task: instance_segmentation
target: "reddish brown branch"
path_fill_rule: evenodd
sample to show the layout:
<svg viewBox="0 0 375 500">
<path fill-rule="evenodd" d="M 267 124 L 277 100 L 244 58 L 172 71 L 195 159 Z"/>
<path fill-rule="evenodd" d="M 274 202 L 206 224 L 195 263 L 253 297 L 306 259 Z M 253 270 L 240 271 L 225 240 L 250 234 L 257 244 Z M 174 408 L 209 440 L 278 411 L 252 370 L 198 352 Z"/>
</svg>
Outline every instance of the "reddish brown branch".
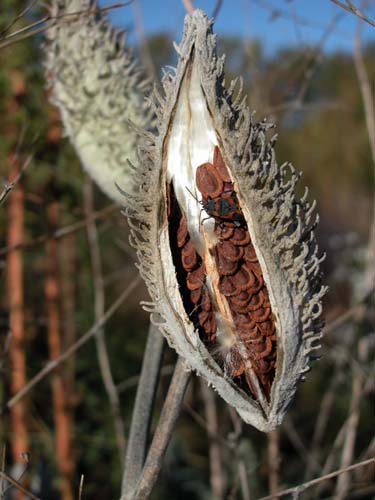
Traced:
<svg viewBox="0 0 375 500">
<path fill-rule="evenodd" d="M 26 366 L 24 344 L 24 320 L 23 316 L 24 300 L 23 273 L 23 260 L 20 250 L 14 250 L 8 254 L 6 266 L 8 303 L 9 311 L 9 327 L 11 334 L 9 348 L 10 370 L 10 388 L 11 394 L 15 395 L 25 387 L 26 381 Z M 17 185 L 10 194 L 7 207 L 8 215 L 7 245 L 11 247 L 17 246 L 23 238 L 24 224 L 24 193 L 21 185 Z M 28 442 L 25 402 L 21 402 L 11 410 L 11 425 L 12 429 L 11 448 L 14 462 L 18 462 L 22 454 L 28 451 Z"/>
<path fill-rule="evenodd" d="M 73 492 L 71 486 L 71 482 L 73 470 L 73 465 L 71 447 L 71 438 L 72 432 L 71 425 L 71 421 L 68 409 L 67 387 L 64 382 L 64 373 L 60 370 L 54 373 L 51 380 L 52 390 L 53 412 L 55 428 L 55 439 L 57 464 L 61 474 L 60 487 L 61 496 L 62 500 L 73 500 Z M 46 243 L 47 268 L 45 284 L 45 294 L 47 314 L 47 332 L 49 351 L 49 356 L 51 361 L 58 359 L 61 354 L 62 349 L 61 345 L 60 314 L 58 302 L 59 298 L 58 265 L 58 254 L 57 241 L 53 239 L 49 239 Z M 58 202 L 54 201 L 47 206 L 47 217 L 49 227 L 53 228 L 57 227 L 59 210 L 59 206 Z"/>
</svg>

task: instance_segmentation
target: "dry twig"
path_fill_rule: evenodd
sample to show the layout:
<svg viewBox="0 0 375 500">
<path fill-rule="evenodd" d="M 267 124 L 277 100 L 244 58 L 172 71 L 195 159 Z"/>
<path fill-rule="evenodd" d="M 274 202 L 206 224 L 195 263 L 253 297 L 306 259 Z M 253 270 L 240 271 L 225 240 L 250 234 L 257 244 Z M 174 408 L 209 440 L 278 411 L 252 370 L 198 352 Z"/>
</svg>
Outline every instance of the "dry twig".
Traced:
<svg viewBox="0 0 375 500">
<path fill-rule="evenodd" d="M 41 33 L 56 25 L 59 21 L 64 23 L 71 22 L 76 22 L 77 16 L 84 15 L 96 15 L 101 12 L 109 11 L 110 10 L 127 6 L 131 4 L 133 0 L 129 0 L 131 1 L 115 3 L 105 7 L 78 11 L 57 16 L 47 15 L 40 19 L 11 33 L 3 38 L 4 41 L 0 42 L 0 50 L 5 48 L 11 45 Z"/>
<path fill-rule="evenodd" d="M 12 251 L 22 248 L 28 248 L 37 244 L 43 243 L 49 239 L 59 239 L 64 237 L 69 234 L 73 233 L 84 228 L 87 224 L 89 219 L 85 218 L 81 220 L 66 226 L 60 228 L 50 234 L 45 234 L 34 238 L 28 241 L 24 241 L 17 244 L 13 245 L 6 246 L 0 249 L 0 257 Z M 92 213 L 90 220 L 103 220 L 107 218 L 120 208 L 116 204 L 112 204 L 96 212 Z"/>
<path fill-rule="evenodd" d="M 350 464 L 353 458 L 355 444 L 360 412 L 359 409 L 362 392 L 361 390 L 362 378 L 360 370 L 353 364 L 352 391 L 349 411 L 349 415 L 347 423 L 344 443 L 342 452 L 341 463 L 341 468 L 344 469 Z M 342 474 L 338 479 L 334 498 L 338 500 L 344 500 L 347 496 L 350 484 L 350 474 Z"/>
<path fill-rule="evenodd" d="M 0 473 L 0 477 L 9 483 L 28 498 L 32 500 L 41 500 L 40 498 L 36 496 L 25 488 L 16 480 L 3 471 L 1 469 Z"/>
<path fill-rule="evenodd" d="M 94 212 L 93 184 L 90 178 L 86 177 L 84 188 L 84 197 L 85 213 L 87 220 L 87 234 L 91 261 L 92 273 L 94 285 L 94 300 L 95 320 L 96 322 L 105 314 L 105 301 L 100 250 L 96 225 L 92 216 Z M 120 457 L 120 462 L 123 467 L 124 464 L 126 446 L 125 439 L 125 430 L 121 415 L 119 395 L 113 379 L 104 333 L 104 328 L 99 328 L 95 335 L 95 339 L 98 359 L 102 380 L 109 399 L 114 425 L 116 440 Z"/>
<path fill-rule="evenodd" d="M 366 123 L 373 164 L 374 170 L 373 172 L 375 176 L 375 112 L 374 99 L 369 78 L 364 61 L 362 50 L 360 34 L 360 26 L 358 26 L 357 32 L 353 42 L 354 48 L 353 53 L 356 72 L 362 96 Z M 363 288 L 364 295 L 374 288 L 375 276 L 375 197 L 374 195 L 373 203 L 372 224 L 371 222 L 369 241 L 368 245 L 367 258 Z"/>
<path fill-rule="evenodd" d="M 177 362 L 175 370 L 160 417 L 156 431 L 153 438 L 136 492 L 133 498 L 139 500 L 144 499 L 149 497 L 159 475 L 162 465 L 163 459 L 173 432 L 178 417 L 181 409 L 185 392 L 190 378 L 191 372 L 186 369 L 183 358 L 179 357 Z M 122 497 L 123 500 L 128 497 Z"/>
<path fill-rule="evenodd" d="M 277 492 L 279 485 L 279 474 L 280 460 L 279 437 L 279 433 L 278 429 L 276 429 L 267 434 L 268 442 L 268 459 L 269 481 L 269 489 L 272 495 Z"/>
<path fill-rule="evenodd" d="M 375 458 L 371 458 L 371 459 L 360 462 L 342 469 L 337 470 L 331 473 L 312 480 L 297 486 L 279 492 L 273 495 L 263 497 L 258 500 L 270 500 L 288 495 L 294 495 L 293 498 L 297 498 L 297 496 L 309 488 L 329 479 L 334 478 L 346 472 L 348 472 L 367 465 L 374 464 L 375 462 Z"/>
<path fill-rule="evenodd" d="M 224 484 L 224 476 L 222 468 L 222 456 L 220 444 L 215 440 L 209 440 L 210 483 L 212 492 L 216 500 L 219 500 L 223 498 L 225 489 Z M 201 391 L 204 404 L 208 432 L 215 435 L 219 434 L 217 412 L 215 400 L 215 393 L 202 378 L 200 382 Z"/>
<path fill-rule="evenodd" d="M 134 492 L 137 484 L 141 475 L 145 459 L 147 442 L 149 434 L 149 429 L 155 396 L 159 378 L 160 367 L 165 343 L 163 337 L 156 326 L 150 324 L 146 346 L 143 358 L 142 367 L 139 379 L 129 435 L 125 461 L 125 467 L 122 482 L 122 498 L 126 498 Z"/>
<path fill-rule="evenodd" d="M 193 6 L 192 0 L 182 0 L 182 1 L 187 13 L 191 14 L 195 9 L 194 4 Z"/>
<path fill-rule="evenodd" d="M 105 324 L 119 308 L 122 304 L 141 281 L 141 277 L 136 277 L 130 284 L 109 308 L 99 321 L 94 324 L 89 330 L 72 345 L 68 348 L 56 359 L 47 363 L 43 369 L 41 370 L 18 392 L 1 408 L 0 414 L 1 414 L 10 409 L 44 378 L 66 360 L 96 334 L 97 331 L 105 325 Z"/>
<path fill-rule="evenodd" d="M 375 27 L 375 21 L 371 19 L 368 17 L 354 5 L 352 1 L 348 0 L 345 0 L 345 3 L 339 0 L 331 0 L 331 1 L 345 10 L 355 15 L 361 19 L 362 20 L 374 27 Z"/>
</svg>

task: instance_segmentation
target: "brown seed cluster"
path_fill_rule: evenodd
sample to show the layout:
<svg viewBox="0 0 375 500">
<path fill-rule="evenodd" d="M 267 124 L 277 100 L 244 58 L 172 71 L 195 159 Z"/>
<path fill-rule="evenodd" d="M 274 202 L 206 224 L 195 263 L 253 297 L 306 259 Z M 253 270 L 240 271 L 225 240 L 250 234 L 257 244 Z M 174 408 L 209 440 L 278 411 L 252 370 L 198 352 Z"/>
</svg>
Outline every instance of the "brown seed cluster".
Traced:
<svg viewBox="0 0 375 500">
<path fill-rule="evenodd" d="M 217 328 L 216 321 L 209 293 L 205 283 L 206 271 L 205 266 L 197 252 L 190 238 L 187 228 L 186 216 L 183 214 L 180 219 L 177 234 L 177 245 L 180 250 L 181 265 L 186 273 L 186 284 L 189 294 L 189 298 L 192 305 L 190 315 L 195 322 L 202 335 L 205 342 L 211 344 L 215 342 Z"/>
<path fill-rule="evenodd" d="M 217 240 L 214 251 L 217 272 L 219 277 L 218 292 L 227 302 L 231 317 L 230 321 L 233 326 L 233 343 L 225 352 L 221 361 L 227 375 L 256 396 L 256 391 L 249 375 L 249 365 L 257 377 L 267 397 L 270 393 L 276 365 L 276 340 L 275 327 L 268 294 L 263 278 L 261 268 L 252 243 L 249 232 L 228 171 L 218 148 L 215 147 L 213 163 L 205 163 L 197 168 L 196 184 L 202 196 L 202 205 L 207 214 L 215 220 L 215 233 Z M 197 252 L 188 232 L 186 216 L 180 212 L 173 194 L 168 191 L 168 216 L 176 222 L 170 227 L 171 241 L 175 240 L 177 248 L 174 256 L 180 288 L 186 310 L 199 332 L 202 339 L 210 349 L 217 347 L 217 324 L 211 298 L 206 283 L 206 266 Z M 177 234 L 172 236 L 174 226 Z"/>
<path fill-rule="evenodd" d="M 246 362 L 250 361 L 251 365 L 267 395 L 270 393 L 276 362 L 276 336 L 269 298 L 258 259 L 251 241 L 250 235 L 235 193 L 233 184 L 218 148 L 216 146 L 213 164 L 204 164 L 197 168 L 196 183 L 202 195 L 202 205 L 211 209 L 207 212 L 215 218 L 215 231 L 218 241 L 215 247 L 215 257 L 218 273 L 220 277 L 219 286 L 220 292 L 227 300 L 235 327 L 235 334 L 238 340 L 230 349 L 225 358 L 225 371 L 233 378 L 244 377 L 251 391 L 252 386 L 246 371 Z"/>
</svg>

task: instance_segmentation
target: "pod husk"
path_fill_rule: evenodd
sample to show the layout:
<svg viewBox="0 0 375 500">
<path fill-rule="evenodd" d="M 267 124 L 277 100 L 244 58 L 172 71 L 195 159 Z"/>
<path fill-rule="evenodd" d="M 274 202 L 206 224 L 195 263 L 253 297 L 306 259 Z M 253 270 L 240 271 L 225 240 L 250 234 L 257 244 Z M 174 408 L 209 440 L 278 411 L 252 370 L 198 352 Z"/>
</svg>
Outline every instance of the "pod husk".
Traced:
<svg viewBox="0 0 375 500">
<path fill-rule="evenodd" d="M 46 74 L 51 94 L 51 100 L 60 110 L 65 130 L 75 148 L 84 168 L 103 191 L 113 200 L 122 205 L 124 199 L 118 187 L 131 192 L 133 175 L 128 160 L 135 162 L 138 137 L 136 127 L 148 128 L 152 123 L 152 114 L 145 100 L 145 95 L 149 95 L 151 88 L 150 82 L 126 45 L 124 35 L 113 28 L 104 15 L 97 12 L 97 3 L 92 0 L 51 0 L 50 9 L 52 17 L 58 17 L 55 25 L 47 31 L 46 56 Z M 73 17 L 72 13 L 79 13 Z"/>
<path fill-rule="evenodd" d="M 254 123 L 252 115 L 242 99 L 241 92 L 233 101 L 234 83 L 227 90 L 224 85 L 224 58 L 216 57 L 216 38 L 212 31 L 212 23 L 202 11 L 196 10 L 186 17 L 182 42 L 177 48 L 179 59 L 176 72 L 166 74 L 163 81 L 165 97 L 153 92 L 152 107 L 158 118 L 157 135 L 145 134 L 140 148 L 136 182 L 140 187 L 139 194 L 127 198 L 127 213 L 131 218 L 132 236 L 131 241 L 137 250 L 139 271 L 147 284 L 152 301 L 143 305 L 151 314 L 151 321 L 158 325 L 170 344 L 186 361 L 187 366 L 205 378 L 225 400 L 236 409 L 244 421 L 263 431 L 270 431 L 280 424 L 295 393 L 298 382 L 308 370 L 310 356 L 320 345 L 322 323 L 321 318 L 321 299 L 326 290 L 321 285 L 318 250 L 314 232 L 317 217 L 313 215 L 314 207 L 307 202 L 307 191 L 301 200 L 295 196 L 295 185 L 299 176 L 289 164 L 278 166 L 275 157 L 273 139 L 267 141 L 267 130 L 271 127 L 267 122 Z M 175 271 L 168 251 L 167 225 L 164 194 L 166 151 L 169 131 L 174 115 L 183 79 L 192 64 L 196 65 L 201 87 L 227 166 L 233 177 L 235 186 L 262 269 L 268 291 L 276 325 L 277 343 L 277 367 L 269 402 L 261 404 L 241 390 L 224 372 L 211 356 L 183 310 Z"/>
</svg>

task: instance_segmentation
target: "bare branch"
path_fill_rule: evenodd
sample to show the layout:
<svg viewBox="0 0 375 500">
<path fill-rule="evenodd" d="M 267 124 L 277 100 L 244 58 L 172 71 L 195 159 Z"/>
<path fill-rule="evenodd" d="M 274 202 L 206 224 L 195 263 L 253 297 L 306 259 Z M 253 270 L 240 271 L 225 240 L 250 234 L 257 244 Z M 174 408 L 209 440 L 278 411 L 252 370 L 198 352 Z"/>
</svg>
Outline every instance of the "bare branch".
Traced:
<svg viewBox="0 0 375 500">
<path fill-rule="evenodd" d="M 62 14 L 58 16 L 54 16 L 48 15 L 4 37 L 4 41 L 0 43 L 0 50 L 15 43 L 16 43 L 43 32 L 56 25 L 58 21 L 67 23 L 76 21 L 77 16 L 85 14 L 88 15 L 93 15 L 110 10 L 127 6 L 131 4 L 133 0 L 129 0 L 128 2 L 115 3 L 105 7 L 86 10 L 78 11 L 71 13 Z"/>
<path fill-rule="evenodd" d="M 83 489 L 84 479 L 84 475 L 82 474 L 80 478 L 79 489 L 78 500 L 82 500 Z"/>
<path fill-rule="evenodd" d="M 350 464 L 353 458 L 355 444 L 360 414 L 360 404 L 362 392 L 361 388 L 363 383 L 361 373 L 358 367 L 353 363 L 352 389 L 348 421 L 346 431 L 345 439 L 342 452 L 341 463 L 341 468 L 345 468 Z M 344 500 L 347 496 L 350 484 L 350 474 L 343 474 L 338 479 L 334 498 L 338 500 Z"/>
<path fill-rule="evenodd" d="M 186 369 L 183 358 L 179 357 L 176 366 L 168 392 L 160 417 L 158 425 L 153 438 L 136 492 L 133 498 L 139 500 L 149 498 L 151 492 L 155 484 L 160 472 L 164 456 L 166 451 L 182 406 L 184 395 L 192 373 Z M 121 497 L 124 500 L 128 497 Z"/>
<path fill-rule="evenodd" d="M 273 495 L 277 492 L 279 485 L 279 474 L 280 460 L 279 437 L 279 433 L 278 429 L 276 429 L 267 434 L 268 442 L 268 459 L 269 481 L 269 490 Z"/>
<path fill-rule="evenodd" d="M 372 93 L 371 86 L 364 60 L 362 50 L 360 34 L 360 26 L 358 26 L 357 32 L 353 42 L 354 50 L 354 62 L 363 102 L 366 123 L 370 147 L 372 156 L 374 171 L 375 176 L 375 113 L 374 98 Z M 373 210 L 367 254 L 367 258 L 363 288 L 364 295 L 370 290 L 373 289 L 375 280 L 375 196 L 373 202 Z"/>
<path fill-rule="evenodd" d="M 4 188 L 1 194 L 0 195 L 0 207 L 4 202 L 5 200 L 8 195 L 17 184 L 19 181 L 23 173 L 26 169 L 30 163 L 32 159 L 32 155 L 29 155 L 26 159 L 23 164 L 20 168 L 18 172 L 15 176 L 12 181 L 8 182 L 5 183 Z"/>
<path fill-rule="evenodd" d="M 93 184 L 90 178 L 86 177 L 84 188 L 84 202 L 85 214 L 87 218 L 87 232 L 91 262 L 93 280 L 94 284 L 94 300 L 95 320 L 96 322 L 105 314 L 105 301 L 100 251 L 97 230 L 95 222 L 92 216 L 94 212 L 93 189 Z M 118 391 L 114 382 L 104 335 L 104 328 L 99 328 L 95 335 L 95 339 L 98 359 L 102 380 L 109 399 L 114 425 L 116 440 L 120 457 L 121 467 L 124 463 L 126 446 L 125 439 L 125 430 L 121 415 Z"/>
<path fill-rule="evenodd" d="M 40 498 L 36 496 L 26 489 L 16 480 L 3 471 L 1 469 L 0 473 L 0 477 L 8 482 L 14 487 L 22 493 L 32 500 L 41 500 Z"/>
<path fill-rule="evenodd" d="M 208 427 L 207 423 L 203 417 L 198 413 L 189 405 L 187 403 L 183 403 L 183 408 L 193 419 L 199 426 L 207 432 L 207 435 L 210 440 L 215 440 L 230 451 L 233 451 L 232 443 L 228 441 L 219 434 L 212 432 Z"/>
<path fill-rule="evenodd" d="M 134 15 L 135 27 L 141 51 L 142 61 L 145 66 L 146 66 L 148 74 L 153 80 L 157 81 L 157 74 L 156 70 L 151 54 L 149 46 L 145 32 L 142 11 L 141 5 L 139 0 L 134 0 L 132 7 Z"/>
<path fill-rule="evenodd" d="M 39 0 L 32 0 L 29 5 L 28 5 L 18 14 L 14 17 L 11 21 L 0 33 L 0 38 L 4 36 L 10 29 L 32 9 L 38 1 Z"/>
<path fill-rule="evenodd" d="M 214 440 L 210 440 L 209 445 L 210 478 L 211 491 L 215 499 L 219 500 L 223 498 L 225 489 L 224 484 L 224 477 L 222 467 L 222 455 L 220 446 L 218 442 Z M 201 379 L 200 382 L 200 386 L 204 405 L 208 431 L 215 435 L 219 434 L 217 412 L 215 400 L 215 394 L 211 388 L 210 388 L 205 380 Z"/>
<path fill-rule="evenodd" d="M 224 0 L 217 0 L 216 4 L 211 17 L 216 20 L 217 17 L 220 11 L 223 1 Z"/>
<path fill-rule="evenodd" d="M 122 494 L 124 499 L 134 491 L 141 476 L 143 466 L 145 461 L 146 449 L 149 433 L 149 429 L 156 392 L 159 378 L 160 368 L 165 342 L 163 337 L 156 326 L 150 324 L 137 390 L 128 440 L 122 484 Z"/>
<path fill-rule="evenodd" d="M 329 417 L 330 416 L 335 396 L 340 383 L 344 377 L 343 373 L 339 370 L 336 364 L 336 370 L 321 401 L 319 411 L 316 420 L 311 445 L 307 458 L 307 462 L 305 474 L 305 480 L 309 480 L 313 475 L 314 471 L 318 472 L 319 460 L 321 445 L 322 441 Z"/>
<path fill-rule="evenodd" d="M 375 21 L 369 18 L 353 4 L 353 2 L 349 0 L 346 0 L 346 3 L 341 2 L 343 1 L 337 0 L 332 0 L 330 1 L 339 6 L 348 12 L 349 12 L 355 15 L 362 20 L 374 27 L 375 27 Z"/>
<path fill-rule="evenodd" d="M 65 361 L 95 335 L 98 330 L 103 327 L 110 318 L 118 309 L 140 282 L 141 278 L 137 276 L 110 307 L 98 322 L 95 323 L 80 339 L 67 349 L 56 359 L 47 363 L 45 367 L 41 370 L 18 392 L 1 408 L 0 415 L 11 408 L 21 399 L 45 377 Z"/>
<path fill-rule="evenodd" d="M 39 244 L 43 243 L 49 239 L 58 239 L 62 238 L 67 235 L 82 229 L 87 225 L 89 219 L 85 218 L 81 220 L 69 225 L 62 227 L 55 231 L 50 234 L 45 234 L 34 238 L 28 241 L 24 241 L 19 243 L 15 245 L 9 245 L 4 247 L 0 249 L 0 257 L 12 251 L 22 248 L 27 248 Z M 92 220 L 103 220 L 110 216 L 117 210 L 119 210 L 119 208 L 116 204 L 112 204 L 96 212 L 93 212 L 92 217 L 91 215 Z"/>
<path fill-rule="evenodd" d="M 192 0 L 182 0 L 182 2 L 185 8 L 187 13 L 191 14 L 195 9 L 194 4 L 193 6 Z"/>
<path fill-rule="evenodd" d="M 303 492 L 309 488 L 326 480 L 331 479 L 338 476 L 343 473 L 351 471 L 361 467 L 375 463 L 375 458 L 371 458 L 371 459 L 360 462 L 356 464 L 351 465 L 345 468 L 337 470 L 329 474 L 320 477 L 297 486 L 281 491 L 276 494 L 260 498 L 259 500 L 270 500 L 288 495 L 295 495 L 299 494 Z"/>
<path fill-rule="evenodd" d="M 138 385 L 138 384 L 140 380 L 140 375 L 137 375 L 130 377 L 125 380 L 117 385 L 117 389 L 119 393 L 125 392 L 126 391 Z M 171 375 L 173 373 L 175 366 L 174 364 L 167 364 L 169 365 L 164 365 L 160 370 L 160 377 L 163 377 Z"/>
</svg>

